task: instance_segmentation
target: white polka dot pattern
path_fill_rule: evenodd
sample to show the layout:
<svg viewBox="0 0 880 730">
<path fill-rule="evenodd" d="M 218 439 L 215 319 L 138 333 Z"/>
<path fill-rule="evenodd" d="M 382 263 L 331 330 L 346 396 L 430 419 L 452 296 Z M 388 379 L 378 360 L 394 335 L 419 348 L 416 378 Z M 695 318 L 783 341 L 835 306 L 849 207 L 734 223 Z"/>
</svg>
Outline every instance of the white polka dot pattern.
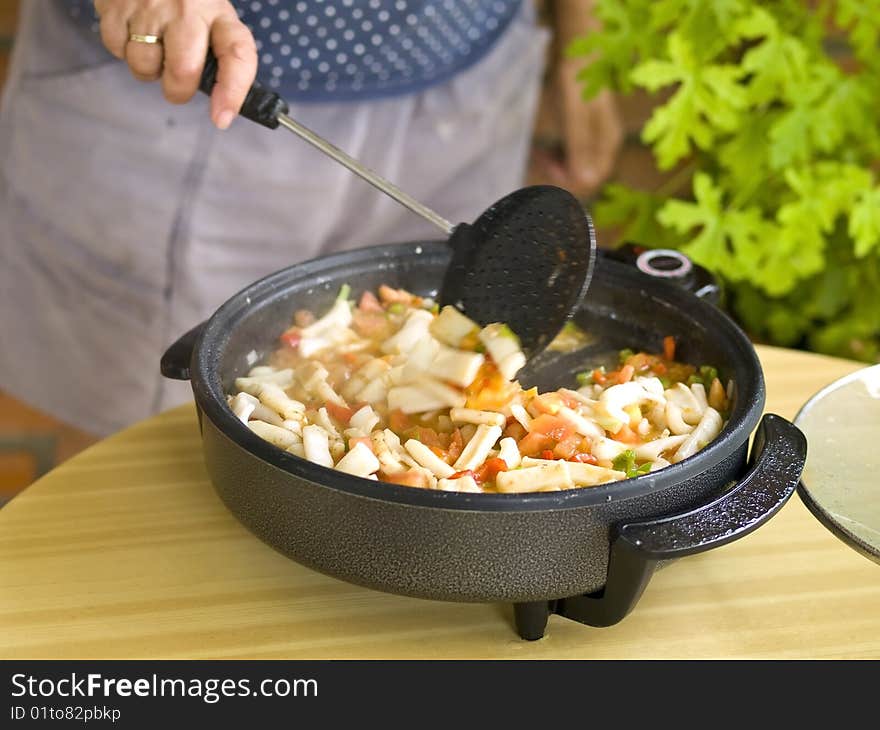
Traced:
<svg viewBox="0 0 880 730">
<path fill-rule="evenodd" d="M 260 60 L 259 80 L 291 101 L 332 101 L 369 99 L 413 92 L 444 80 L 476 62 L 496 42 L 524 0 L 232 0 L 241 19 L 254 33 Z M 91 0 L 55 0 L 67 6 L 70 17 L 97 32 L 98 26 Z"/>
</svg>

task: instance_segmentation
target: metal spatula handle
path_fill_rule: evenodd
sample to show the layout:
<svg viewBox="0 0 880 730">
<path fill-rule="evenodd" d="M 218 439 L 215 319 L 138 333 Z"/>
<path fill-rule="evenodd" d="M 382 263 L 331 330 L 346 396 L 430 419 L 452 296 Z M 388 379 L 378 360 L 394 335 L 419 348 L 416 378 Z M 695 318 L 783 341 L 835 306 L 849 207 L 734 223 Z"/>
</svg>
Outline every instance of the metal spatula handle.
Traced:
<svg viewBox="0 0 880 730">
<path fill-rule="evenodd" d="M 239 114 L 271 129 L 283 126 L 387 195 L 442 230 L 447 236 L 451 235 L 455 226 L 447 220 L 362 164 L 320 136 L 287 115 L 289 108 L 285 100 L 276 93 L 262 87 L 257 82 L 250 89 Z M 199 88 L 209 96 L 215 84 L 218 65 L 214 54 L 209 51 Z"/>
</svg>

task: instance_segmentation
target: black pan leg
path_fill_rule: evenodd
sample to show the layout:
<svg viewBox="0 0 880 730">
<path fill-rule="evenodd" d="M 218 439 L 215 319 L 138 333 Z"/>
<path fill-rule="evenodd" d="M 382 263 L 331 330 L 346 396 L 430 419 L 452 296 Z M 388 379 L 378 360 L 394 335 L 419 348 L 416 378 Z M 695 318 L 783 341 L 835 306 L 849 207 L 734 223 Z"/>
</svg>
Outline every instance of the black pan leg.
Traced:
<svg viewBox="0 0 880 730">
<path fill-rule="evenodd" d="M 543 600 L 514 604 L 515 623 L 517 632 L 522 639 L 532 641 L 543 638 L 551 608 L 549 601 Z"/>
</svg>

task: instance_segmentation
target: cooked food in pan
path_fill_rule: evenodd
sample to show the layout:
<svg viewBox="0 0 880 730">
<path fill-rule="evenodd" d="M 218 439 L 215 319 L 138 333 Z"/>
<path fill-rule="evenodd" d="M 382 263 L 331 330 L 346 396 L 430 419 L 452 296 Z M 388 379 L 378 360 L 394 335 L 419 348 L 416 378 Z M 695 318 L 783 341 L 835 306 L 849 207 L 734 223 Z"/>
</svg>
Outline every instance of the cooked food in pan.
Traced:
<svg viewBox="0 0 880 730">
<path fill-rule="evenodd" d="M 515 377 L 526 361 L 514 332 L 502 322 L 481 327 L 450 305 L 441 310 L 433 301 L 387 286 L 364 292 L 356 303 L 346 285 L 330 309 L 321 316 L 300 309 L 268 363 L 235 380 L 236 394 L 228 396 L 229 407 L 253 432 L 278 447 L 310 461 L 360 477 L 422 488 L 464 492 L 526 493 L 588 487 L 649 473 L 691 456 L 717 436 L 726 422 L 734 383 L 723 386 L 713 366 L 698 367 L 675 360 L 675 339 L 666 337 L 662 354 L 623 350 L 614 369 L 600 367 L 578 374 L 578 386 L 544 393 L 522 387 Z"/>
</svg>

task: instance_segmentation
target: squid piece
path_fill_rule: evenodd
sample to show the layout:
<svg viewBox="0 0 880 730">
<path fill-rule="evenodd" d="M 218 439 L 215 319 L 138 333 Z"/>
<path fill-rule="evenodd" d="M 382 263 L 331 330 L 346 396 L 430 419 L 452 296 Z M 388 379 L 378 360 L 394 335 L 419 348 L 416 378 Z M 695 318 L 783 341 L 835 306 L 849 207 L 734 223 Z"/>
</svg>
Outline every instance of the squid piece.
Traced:
<svg viewBox="0 0 880 730">
<path fill-rule="evenodd" d="M 481 493 L 482 490 L 471 476 L 466 475 L 455 479 L 446 479 L 442 478 L 437 481 L 436 488 L 443 491 L 470 492 L 473 493 Z"/>
<path fill-rule="evenodd" d="M 525 365 L 526 359 L 521 350 L 519 340 L 510 328 L 506 324 L 489 324 L 479 332 L 479 338 L 501 374 L 506 380 L 512 380 L 520 369 Z"/>
<path fill-rule="evenodd" d="M 408 468 L 397 457 L 388 444 L 386 438 L 384 431 L 375 431 L 369 435 L 373 446 L 373 451 L 377 457 L 380 463 L 380 467 L 383 472 L 390 475 L 404 472 Z"/>
<path fill-rule="evenodd" d="M 665 409 L 665 421 L 667 426 L 671 432 L 678 435 L 690 433 L 695 428 L 684 420 L 681 408 L 676 404 L 672 402 L 667 402 Z"/>
<path fill-rule="evenodd" d="M 235 388 L 239 391 L 246 392 L 255 397 L 259 397 L 259 392 L 263 385 L 268 384 L 274 384 L 282 388 L 286 388 L 292 384 L 294 379 L 294 373 L 292 369 L 288 368 L 263 375 L 250 377 L 240 377 L 235 379 Z"/>
<path fill-rule="evenodd" d="M 457 472 L 431 450 L 431 449 L 421 442 L 414 439 L 410 439 L 405 442 L 404 446 L 407 451 L 418 464 L 429 470 L 435 476 L 441 478 L 448 478 Z"/>
<path fill-rule="evenodd" d="M 341 393 L 344 398 L 353 400 L 357 397 L 360 398 L 360 391 L 377 380 L 382 381 L 382 376 L 392 367 L 389 363 L 382 359 L 378 358 L 373 358 L 360 367 L 352 376 L 348 382 L 341 388 Z"/>
<path fill-rule="evenodd" d="M 233 412 L 242 422 L 246 424 L 259 401 L 248 393 L 242 392 L 229 399 L 229 405 Z"/>
<path fill-rule="evenodd" d="M 329 435 L 324 429 L 317 425 L 311 424 L 303 428 L 303 441 L 305 456 L 308 460 L 323 466 L 333 468 L 334 462 L 330 452 L 329 443 Z"/>
<path fill-rule="evenodd" d="M 716 437 L 720 433 L 723 423 L 721 416 L 714 408 L 708 406 L 700 422 L 687 437 L 672 457 L 672 462 L 676 463 L 694 454 Z"/>
<path fill-rule="evenodd" d="M 434 318 L 429 327 L 431 333 L 436 339 L 445 344 L 455 348 L 459 347 L 463 339 L 478 329 L 478 325 L 459 311 L 454 307 L 447 305 L 442 308 L 438 316 Z"/>
<path fill-rule="evenodd" d="M 678 448 L 687 438 L 687 434 L 682 434 L 663 438 L 659 438 L 637 446 L 633 448 L 637 461 L 655 461 L 660 458 L 661 454 L 667 451 Z"/>
<path fill-rule="evenodd" d="M 285 450 L 300 442 L 301 439 L 285 428 L 257 420 L 252 420 L 246 424 L 254 433 L 267 441 L 277 447 Z"/>
<path fill-rule="evenodd" d="M 378 471 L 381 465 L 378 459 L 371 449 L 361 442 L 358 442 L 349 452 L 342 457 L 336 465 L 335 469 L 355 476 L 366 477 Z"/>
<path fill-rule="evenodd" d="M 501 436 L 503 430 L 498 426 L 479 425 L 454 465 L 456 470 L 467 470 L 475 468 L 486 461 L 489 452 Z"/>
<path fill-rule="evenodd" d="M 262 403 L 276 412 L 284 419 L 295 420 L 300 420 L 305 410 L 304 404 L 289 397 L 280 386 L 272 383 L 266 383 L 261 387 L 257 396 Z"/>
<path fill-rule="evenodd" d="M 499 491 L 507 493 L 518 493 L 549 490 L 568 489 L 575 486 L 564 461 L 547 461 L 542 464 L 499 473 L 496 478 L 496 485 Z"/>
<path fill-rule="evenodd" d="M 695 394 L 693 390 L 683 383 L 677 383 L 673 386 L 665 390 L 664 394 L 667 404 L 672 403 L 680 409 L 681 415 L 681 419 L 686 423 L 693 426 L 699 423 L 705 410 L 706 405 L 702 404 Z"/>
<path fill-rule="evenodd" d="M 556 415 L 570 425 L 579 434 L 594 439 L 605 437 L 605 430 L 595 422 L 588 420 L 573 410 L 565 406 L 561 406 Z"/>
<path fill-rule="evenodd" d="M 500 440 L 499 444 L 500 448 L 498 454 L 499 458 L 503 459 L 507 465 L 509 470 L 514 469 L 520 465 L 522 457 L 516 442 L 513 438 L 507 437 Z"/>
<path fill-rule="evenodd" d="M 662 401 L 662 389 L 660 394 L 656 393 L 656 389 L 645 382 L 657 379 L 641 379 L 612 386 L 603 391 L 599 398 L 599 403 L 596 409 L 596 418 L 600 426 L 614 434 L 630 421 L 630 417 L 625 410 L 631 406 L 639 406 L 643 403 Z"/>
<path fill-rule="evenodd" d="M 349 422 L 351 427 L 359 430 L 366 435 L 369 435 L 379 422 L 380 418 L 370 405 L 365 405 L 353 414 Z"/>
<path fill-rule="evenodd" d="M 434 319 L 432 314 L 424 310 L 411 310 L 407 315 L 404 325 L 400 330 L 385 341 L 381 346 L 381 350 L 386 353 L 404 353 L 410 351 L 419 341 L 427 336 L 429 326 Z"/>
<path fill-rule="evenodd" d="M 429 364 L 426 372 L 439 379 L 463 387 L 470 385 L 475 379 L 485 360 L 485 356 L 479 353 L 456 350 L 444 347 Z"/>
<path fill-rule="evenodd" d="M 340 297 L 334 303 L 328 312 L 309 326 L 302 328 L 301 335 L 303 339 L 320 337 L 326 333 L 341 330 L 339 329 L 347 328 L 351 325 L 353 318 L 350 305 L 346 298 Z"/>
<path fill-rule="evenodd" d="M 477 425 L 487 425 L 504 426 L 506 423 L 506 419 L 502 414 L 495 412 L 464 408 L 452 408 L 449 415 L 453 423 L 469 423 Z"/>
</svg>

